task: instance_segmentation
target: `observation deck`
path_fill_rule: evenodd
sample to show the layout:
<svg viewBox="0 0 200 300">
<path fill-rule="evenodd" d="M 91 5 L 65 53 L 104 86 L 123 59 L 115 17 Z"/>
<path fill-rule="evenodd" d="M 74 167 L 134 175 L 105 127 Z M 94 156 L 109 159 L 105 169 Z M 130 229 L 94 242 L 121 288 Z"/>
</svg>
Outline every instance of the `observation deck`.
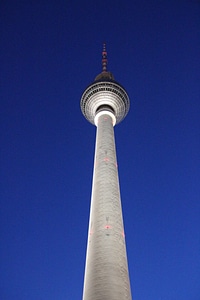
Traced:
<svg viewBox="0 0 200 300">
<path fill-rule="evenodd" d="M 84 92 L 81 99 L 81 110 L 86 119 L 91 123 L 95 124 L 94 120 L 97 113 L 99 109 L 103 109 L 111 111 L 115 116 L 116 120 L 116 124 L 122 121 L 128 113 L 130 104 L 128 95 L 123 87 L 115 81 L 107 77 L 100 77 L 101 74 L 95 78 L 99 78 L 95 82 L 88 86 Z"/>
</svg>

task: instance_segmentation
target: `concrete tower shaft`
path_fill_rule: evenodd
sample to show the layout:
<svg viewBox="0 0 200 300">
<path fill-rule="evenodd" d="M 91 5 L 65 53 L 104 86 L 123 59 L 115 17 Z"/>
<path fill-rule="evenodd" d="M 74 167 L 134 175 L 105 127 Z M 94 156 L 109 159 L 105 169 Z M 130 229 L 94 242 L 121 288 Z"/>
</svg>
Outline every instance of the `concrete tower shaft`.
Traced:
<svg viewBox="0 0 200 300">
<path fill-rule="evenodd" d="M 88 238 L 87 252 L 84 283 L 83 300 L 131 300 L 131 292 L 129 280 L 126 251 L 125 239 L 123 222 L 121 204 L 117 164 L 112 116 L 106 112 L 97 114 L 97 130 L 94 169 L 91 205 Z"/>
</svg>

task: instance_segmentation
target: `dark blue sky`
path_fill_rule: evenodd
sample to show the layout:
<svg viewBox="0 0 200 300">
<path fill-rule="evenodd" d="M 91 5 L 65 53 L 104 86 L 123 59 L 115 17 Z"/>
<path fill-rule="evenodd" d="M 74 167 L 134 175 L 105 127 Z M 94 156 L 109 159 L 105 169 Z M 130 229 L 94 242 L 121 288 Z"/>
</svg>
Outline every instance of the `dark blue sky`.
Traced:
<svg viewBox="0 0 200 300">
<path fill-rule="evenodd" d="M 0 299 L 5 300 L 81 300 L 82 294 L 94 151 L 95 128 L 85 120 L 81 113 L 79 105 L 82 92 L 101 70 L 101 53 L 103 40 L 107 43 L 109 69 L 130 95 L 131 109 L 125 120 L 115 128 L 121 190 L 133 300 L 200 300 L 200 160 L 199 156 L 200 142 L 200 6 L 199 0 L 165 1 L 158 0 L 106 1 L 26 1 L 1 1 L 1 46 L 0 50 L 1 78 L 0 100 L 1 104 L 1 183 L 0 206 L 1 246 Z"/>
</svg>

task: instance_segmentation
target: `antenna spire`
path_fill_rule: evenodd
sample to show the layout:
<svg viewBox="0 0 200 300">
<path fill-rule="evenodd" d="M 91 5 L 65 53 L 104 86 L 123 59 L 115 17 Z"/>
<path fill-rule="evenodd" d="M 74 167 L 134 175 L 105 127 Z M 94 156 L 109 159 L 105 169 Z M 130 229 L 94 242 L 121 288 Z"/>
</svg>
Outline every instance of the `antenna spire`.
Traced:
<svg viewBox="0 0 200 300">
<path fill-rule="evenodd" d="M 102 72 L 107 72 L 107 62 L 108 64 L 107 56 L 106 45 L 104 42 L 103 44 L 102 59 Z"/>
<path fill-rule="evenodd" d="M 102 58 L 102 70 L 100 74 L 99 74 L 95 77 L 95 81 L 105 80 L 114 81 L 114 77 L 112 73 L 110 72 L 108 72 L 107 67 L 108 62 L 107 55 L 106 47 L 106 43 L 104 41 L 103 45 Z"/>
</svg>

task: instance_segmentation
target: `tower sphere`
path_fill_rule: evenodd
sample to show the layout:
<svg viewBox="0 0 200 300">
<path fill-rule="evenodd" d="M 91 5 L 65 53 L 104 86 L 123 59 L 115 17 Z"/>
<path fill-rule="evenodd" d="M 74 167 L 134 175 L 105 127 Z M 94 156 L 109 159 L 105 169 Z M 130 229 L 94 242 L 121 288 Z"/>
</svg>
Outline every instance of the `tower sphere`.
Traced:
<svg viewBox="0 0 200 300">
<path fill-rule="evenodd" d="M 123 120 L 127 114 L 129 110 L 130 105 L 129 98 L 124 88 L 120 84 L 115 81 L 112 73 L 107 71 L 107 53 L 104 48 L 102 55 L 102 63 L 103 69 L 101 73 L 97 75 L 94 82 L 87 87 L 83 94 L 81 98 L 81 110 L 86 119 L 91 123 L 95 125 L 95 116 L 101 111 L 107 111 L 113 114 L 116 120 L 116 125 Z"/>
</svg>

